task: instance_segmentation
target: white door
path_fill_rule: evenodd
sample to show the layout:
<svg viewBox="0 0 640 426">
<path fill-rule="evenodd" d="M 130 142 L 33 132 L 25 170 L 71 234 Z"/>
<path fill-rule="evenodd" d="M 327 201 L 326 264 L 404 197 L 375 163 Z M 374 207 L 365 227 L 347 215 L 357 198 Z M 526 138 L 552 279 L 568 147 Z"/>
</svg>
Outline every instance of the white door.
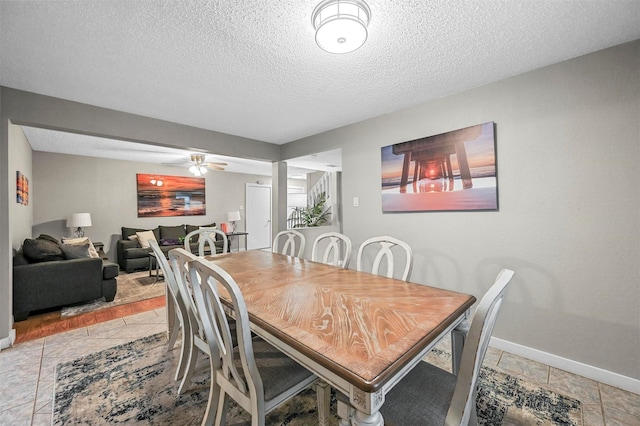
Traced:
<svg viewBox="0 0 640 426">
<path fill-rule="evenodd" d="M 246 208 L 245 213 L 246 217 L 247 249 L 255 249 L 270 248 L 272 243 L 271 240 L 271 186 L 252 184 L 246 184 Z"/>
</svg>

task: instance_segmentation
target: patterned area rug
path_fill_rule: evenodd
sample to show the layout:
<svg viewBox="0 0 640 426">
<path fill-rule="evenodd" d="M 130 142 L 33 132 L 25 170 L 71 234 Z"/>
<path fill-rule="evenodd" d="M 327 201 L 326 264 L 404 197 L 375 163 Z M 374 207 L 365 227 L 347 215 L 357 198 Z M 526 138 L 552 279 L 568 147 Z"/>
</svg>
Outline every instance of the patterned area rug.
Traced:
<svg viewBox="0 0 640 426">
<path fill-rule="evenodd" d="M 148 271 L 144 271 L 129 274 L 122 273 L 116 277 L 117 285 L 117 292 L 115 298 L 112 302 L 106 302 L 104 298 L 98 299 L 87 303 L 64 307 L 61 309 L 61 317 L 65 318 L 110 307 L 122 305 L 129 303 L 165 295 L 165 285 L 163 280 L 156 281 L 155 275 L 150 277 Z"/>
<path fill-rule="evenodd" d="M 200 424 L 208 396 L 208 364 L 203 360 L 189 390 L 182 395 L 177 394 L 178 383 L 174 379 L 178 349 L 168 352 L 163 334 L 157 334 L 58 365 L 56 371 L 53 417 L 53 425 L 111 425 L 115 424 L 182 425 Z M 478 419 L 480 425 L 582 425 L 581 402 L 545 390 L 494 370 L 483 368 L 478 396 Z M 266 424 L 271 425 L 317 425 L 315 392 L 308 389 L 268 415 Z M 249 424 L 249 414 L 231 402 L 227 416 L 227 425 Z M 332 399 L 330 425 L 337 425 L 335 399 Z"/>
</svg>

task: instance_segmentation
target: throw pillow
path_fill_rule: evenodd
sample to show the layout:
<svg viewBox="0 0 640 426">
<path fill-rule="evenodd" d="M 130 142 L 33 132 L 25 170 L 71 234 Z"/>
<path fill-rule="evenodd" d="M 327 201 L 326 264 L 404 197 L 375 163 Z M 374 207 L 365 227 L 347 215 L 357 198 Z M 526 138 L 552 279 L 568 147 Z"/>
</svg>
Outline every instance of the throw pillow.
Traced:
<svg viewBox="0 0 640 426">
<path fill-rule="evenodd" d="M 159 227 L 160 235 L 160 239 L 175 239 L 184 238 L 186 235 L 185 228 L 183 225 L 173 226 L 164 226 L 160 225 Z"/>
<path fill-rule="evenodd" d="M 127 238 L 131 241 L 133 241 L 137 244 L 138 248 L 140 246 L 139 241 L 137 235 L 131 235 Z"/>
<path fill-rule="evenodd" d="M 60 244 L 59 246 L 63 253 L 66 259 L 71 259 L 90 258 L 89 247 L 89 243 L 81 245 L 65 244 Z"/>
<path fill-rule="evenodd" d="M 94 258 L 98 258 L 100 257 L 91 240 L 87 237 L 82 237 L 78 238 L 62 238 L 62 244 L 80 245 L 81 246 L 85 244 L 89 244 L 89 253 L 90 257 Z"/>
<path fill-rule="evenodd" d="M 22 251 L 25 257 L 31 262 L 39 262 L 59 260 L 64 260 L 64 256 L 60 248 L 56 243 L 43 239 L 24 239 Z"/>
<path fill-rule="evenodd" d="M 54 243 L 59 244 L 59 241 L 55 238 L 49 235 L 45 234 L 40 234 L 37 239 L 41 239 L 50 241 Z"/>
<path fill-rule="evenodd" d="M 149 240 L 153 240 L 157 242 L 157 240 L 153 231 L 143 231 L 141 232 L 136 232 L 137 238 L 138 236 L 138 241 L 141 248 L 150 248 L 149 241 Z"/>
<path fill-rule="evenodd" d="M 160 243 L 160 245 L 164 246 L 181 245 L 180 239 L 162 239 Z"/>
</svg>

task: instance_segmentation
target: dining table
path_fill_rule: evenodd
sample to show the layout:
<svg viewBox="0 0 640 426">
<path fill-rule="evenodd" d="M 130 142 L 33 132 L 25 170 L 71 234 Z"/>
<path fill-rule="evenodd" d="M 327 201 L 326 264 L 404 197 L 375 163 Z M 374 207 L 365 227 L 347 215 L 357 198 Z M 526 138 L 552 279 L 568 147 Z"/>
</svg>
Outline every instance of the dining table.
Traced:
<svg viewBox="0 0 640 426">
<path fill-rule="evenodd" d="M 439 341 L 466 319 L 475 300 L 474 296 L 458 292 L 338 267 L 262 250 L 218 254 L 204 257 L 227 271 L 238 285 L 247 306 L 251 328 L 253 332 L 314 373 L 323 381 L 343 394 L 351 407 L 338 409 L 342 424 L 382 426 L 384 421 L 379 411 L 385 400 L 385 396 Z M 351 419 L 345 419 L 347 411 Z"/>
</svg>

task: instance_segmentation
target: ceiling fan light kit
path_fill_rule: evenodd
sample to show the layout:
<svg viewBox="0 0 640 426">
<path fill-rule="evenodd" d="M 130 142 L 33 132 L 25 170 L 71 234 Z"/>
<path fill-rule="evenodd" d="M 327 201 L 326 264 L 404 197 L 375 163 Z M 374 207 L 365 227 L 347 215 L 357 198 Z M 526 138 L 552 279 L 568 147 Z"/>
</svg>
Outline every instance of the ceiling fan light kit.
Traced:
<svg viewBox="0 0 640 426">
<path fill-rule="evenodd" d="M 362 0 L 325 0 L 316 7 L 312 14 L 312 23 L 316 32 L 315 40 L 319 47 L 328 52 L 337 54 L 353 52 L 364 44 L 368 35 L 367 28 L 371 18 L 371 12 L 369 6 Z"/>
</svg>

